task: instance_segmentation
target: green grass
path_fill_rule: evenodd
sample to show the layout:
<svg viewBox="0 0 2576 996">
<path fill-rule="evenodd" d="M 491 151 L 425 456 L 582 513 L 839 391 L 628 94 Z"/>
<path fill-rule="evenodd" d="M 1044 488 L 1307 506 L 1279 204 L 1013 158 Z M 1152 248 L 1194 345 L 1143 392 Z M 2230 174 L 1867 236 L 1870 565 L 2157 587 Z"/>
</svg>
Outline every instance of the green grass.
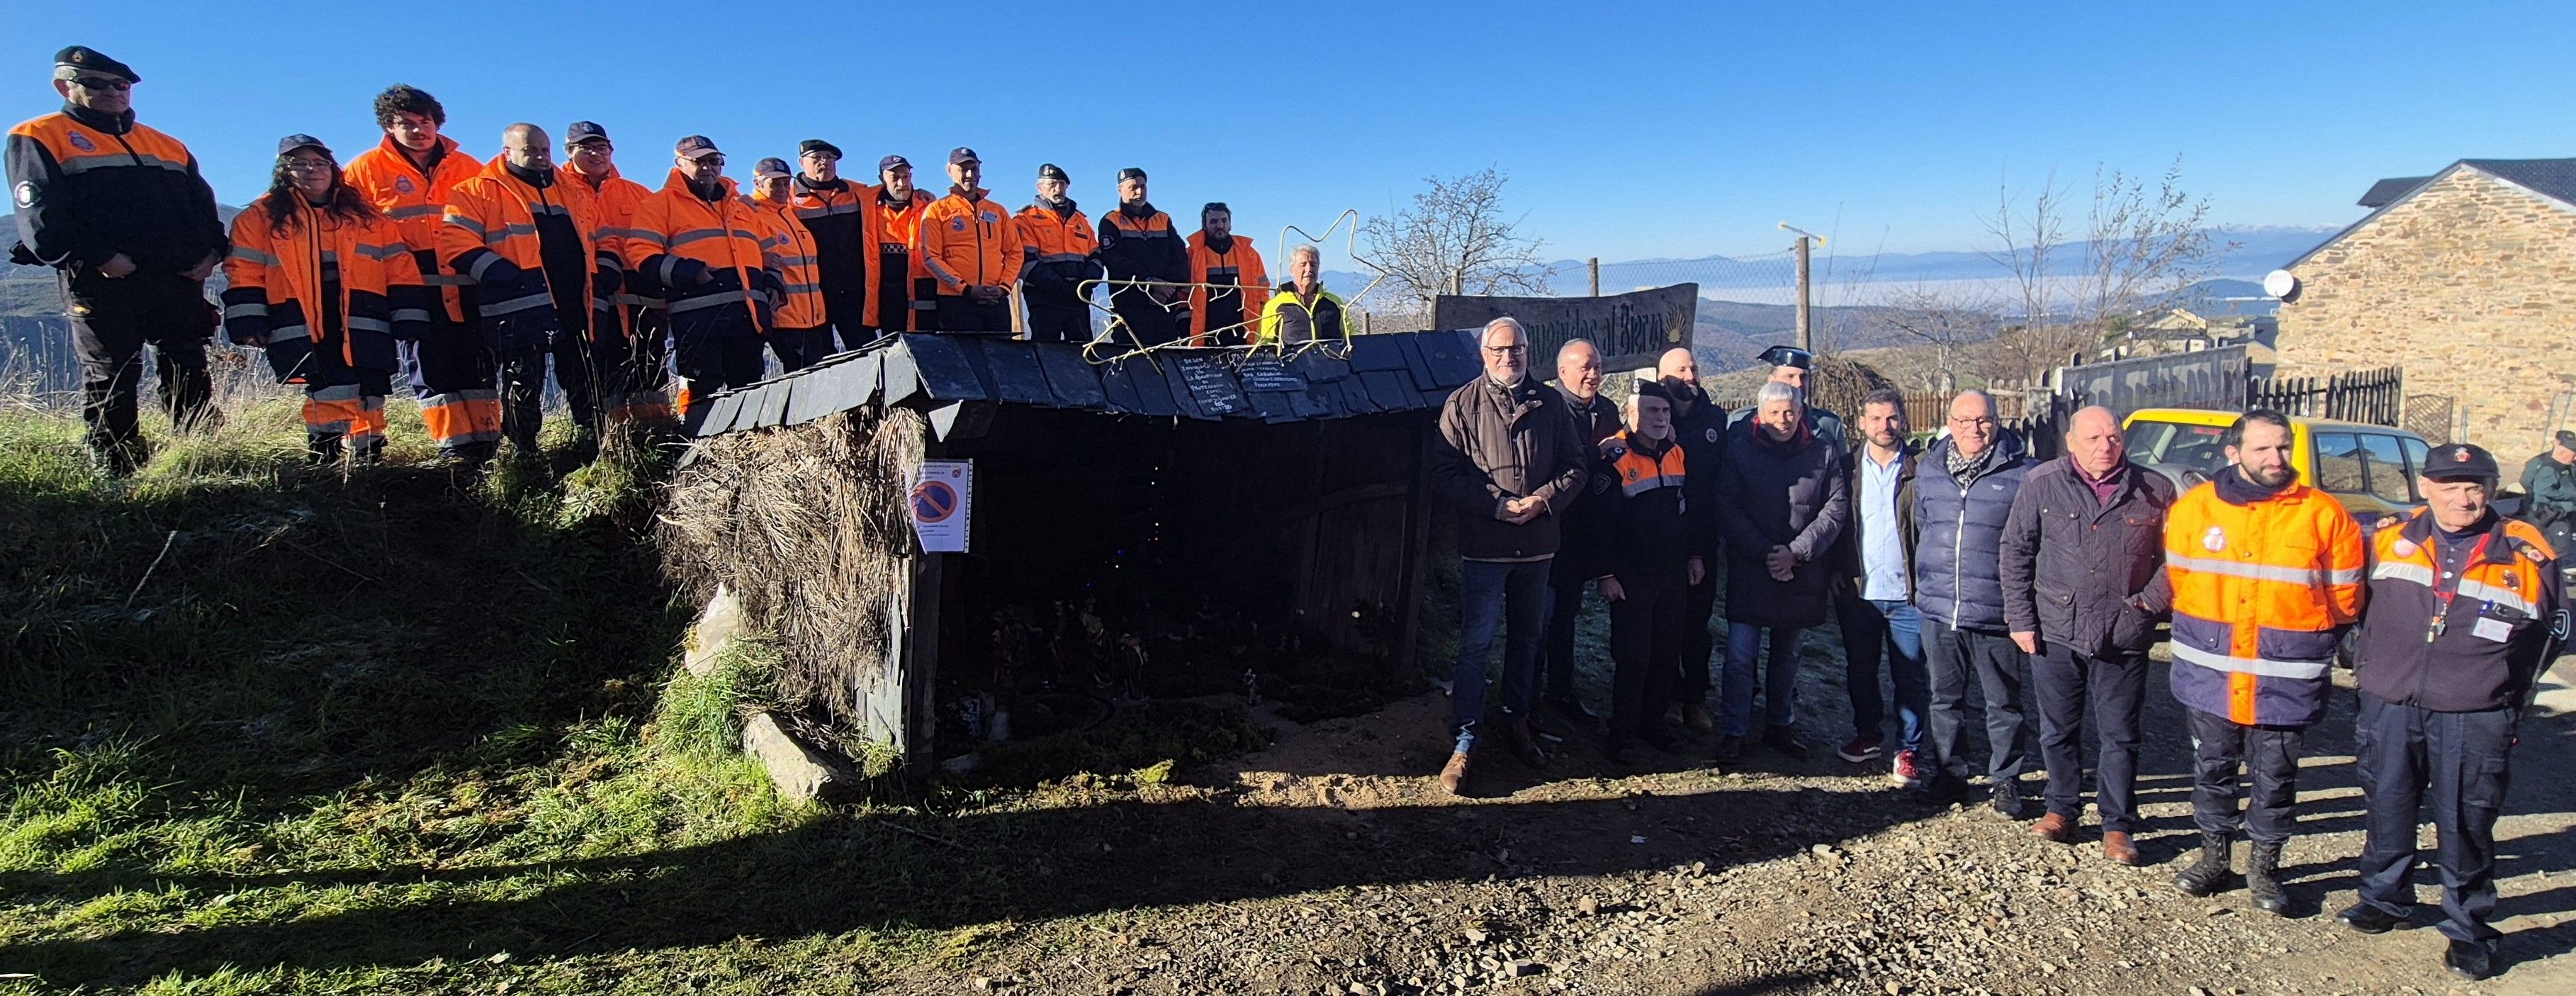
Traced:
<svg viewBox="0 0 2576 996">
<path fill-rule="evenodd" d="M 415 409 L 396 400 L 388 466 L 306 468 L 294 398 L 233 391 L 228 425 L 208 437 L 155 438 L 158 460 L 130 481 L 105 483 L 89 475 L 76 421 L 63 414 L 0 407 L 0 869 L 0 973 L 33 973 L 0 993 L 85 993 L 862 991 L 908 966 L 971 961 L 1034 909 L 1068 922 L 1120 906 L 1119 890 L 1151 887 L 1152 875 L 1103 874 L 1115 887 L 1066 892 L 1056 868 L 1107 851 L 1092 840 L 1162 835 L 1171 806 L 1103 806 L 1102 785 L 1151 794 L 1179 762 L 1258 744 L 1239 713 L 1195 707 L 1131 717 L 1089 740 L 1004 745 L 978 783 L 835 810 L 784 802 L 738 749 L 741 706 L 765 700 L 766 648 L 749 641 L 706 678 L 671 673 L 690 607 L 674 604 L 648 541 L 658 464 L 613 442 L 608 460 L 585 462 L 566 436 L 472 484 L 433 471 Z M 1105 773 L 1032 793 L 1027 783 L 1078 769 Z M 1028 848 L 1070 846 L 1031 867 Z"/>
</svg>

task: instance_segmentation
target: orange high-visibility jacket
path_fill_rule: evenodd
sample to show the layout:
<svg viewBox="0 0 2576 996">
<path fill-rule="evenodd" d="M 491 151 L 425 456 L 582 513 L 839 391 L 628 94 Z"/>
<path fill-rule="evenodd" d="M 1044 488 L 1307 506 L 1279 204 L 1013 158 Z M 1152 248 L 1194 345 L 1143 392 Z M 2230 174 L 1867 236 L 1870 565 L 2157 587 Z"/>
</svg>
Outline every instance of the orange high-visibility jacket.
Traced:
<svg viewBox="0 0 2576 996">
<path fill-rule="evenodd" d="M 15 232 L 0 240 L 0 248 L 19 242 L 38 264 L 65 269 L 103 265 L 121 253 L 143 271 L 185 272 L 224 252 L 225 233 L 211 191 L 184 142 L 125 116 L 115 119 L 67 106 L 64 110 L 21 123 L 7 132 L 5 159 L 16 215 Z"/>
<path fill-rule="evenodd" d="M 471 282 L 447 271 L 436 257 L 444 205 L 453 186 L 478 174 L 482 164 L 461 152 L 456 142 L 441 136 L 442 157 L 429 176 L 416 167 L 389 135 L 378 146 L 354 157 L 344 170 L 344 181 L 377 206 L 396 225 L 406 245 L 411 247 L 426 284 L 440 289 L 450 321 L 464 322 L 460 290 Z"/>
<path fill-rule="evenodd" d="M 769 212 L 741 194 L 732 179 L 723 179 L 723 194 L 712 202 L 700 197 L 689 185 L 686 176 L 674 168 L 663 186 L 638 205 L 625 246 L 626 263 L 641 283 L 655 288 L 666 301 L 675 339 L 686 340 L 702 335 L 754 335 L 769 328 L 770 302 L 760 293 L 780 283 L 765 267 L 770 234 Z"/>
<path fill-rule="evenodd" d="M 255 201 L 235 218 L 231 231 L 232 248 L 223 266 L 229 285 L 222 295 L 227 336 L 238 345 L 264 342 L 267 359 L 283 383 L 308 383 L 331 367 L 389 373 L 397 368 L 395 340 L 415 340 L 427 330 L 432 302 L 412 254 L 393 222 L 379 215 L 351 223 L 312 209 L 300 195 L 288 194 L 293 209 L 284 228 L 270 221 L 271 193 Z M 324 296 L 335 280 L 337 301 Z"/>
<path fill-rule="evenodd" d="M 921 220 L 934 200 L 926 191 L 915 189 L 908 205 L 888 205 L 883 185 L 867 187 L 862 199 L 864 211 L 863 243 L 875 246 L 877 255 L 869 261 L 871 281 L 866 302 L 866 325 L 875 328 L 910 328 L 909 315 L 887 313 L 887 309 L 902 310 L 928 310 L 935 305 L 929 300 L 914 301 L 913 281 L 930 279 L 928 271 L 911 249 Z"/>
<path fill-rule="evenodd" d="M 1192 333 L 1203 346 L 1212 332 L 1234 326 L 1236 334 L 1247 340 L 1254 338 L 1270 292 L 1264 261 L 1247 236 L 1232 235 L 1230 250 L 1221 254 L 1209 247 L 1204 230 L 1192 233 L 1187 240 L 1192 284 L 1234 285 L 1238 290 L 1212 292 L 1203 286 L 1190 289 Z M 1213 314 L 1211 304 L 1226 314 Z"/>
<path fill-rule="evenodd" d="M 2167 577 L 2172 587 L 2172 692 L 2184 705 L 2246 725 L 2305 726 L 2321 718 L 2329 683 L 2328 673 L 2342 628 L 2357 620 L 2362 601 L 2366 551 L 2358 524 L 2340 503 L 2324 492 L 2296 482 L 2274 497 L 2241 506 L 2221 500 L 2213 483 L 2204 483 L 2184 494 L 2170 509 L 2164 536 Z"/>
<path fill-rule="evenodd" d="M 1024 259 L 1018 225 L 1006 208 L 989 198 L 987 191 L 960 192 L 953 188 L 951 193 L 927 207 L 914 237 L 914 255 L 938 283 L 939 294 L 962 295 L 972 286 L 1011 286 L 1017 282 Z"/>
<path fill-rule="evenodd" d="M 1023 244 L 1022 291 L 1032 300 L 1051 304 L 1079 301 L 1082 281 L 1098 277 L 1103 272 L 1093 256 L 1097 244 L 1092 223 L 1077 207 L 1061 215 L 1043 204 L 1035 203 L 1022 207 L 1014 217 Z"/>
<path fill-rule="evenodd" d="M 607 175 L 598 184 L 591 184 L 588 179 L 565 169 L 564 174 L 588 188 L 597 207 L 599 220 L 605 234 L 599 248 L 619 260 L 622 271 L 625 247 L 635 209 L 652 192 L 638 182 L 625 178 L 612 164 Z M 656 304 L 622 287 L 612 289 L 611 297 L 623 306 L 642 306 Z M 633 316 L 624 314 L 621 308 L 621 319 L 629 324 L 625 331 L 631 333 Z"/>
<path fill-rule="evenodd" d="M 504 156 L 496 155 L 479 174 L 451 187 L 438 231 L 438 256 L 450 272 L 465 276 L 477 289 L 477 317 L 500 319 L 541 306 L 556 306 L 562 329 L 583 323 L 592 339 L 619 326 L 605 316 L 613 310 L 620 261 L 603 249 L 607 234 L 589 188 L 558 169 L 554 183 L 544 189 L 532 186 L 508 172 Z M 545 273 L 537 218 L 539 214 L 567 216 L 586 244 L 588 260 L 578 293 L 556 294 L 550 276 Z M 588 316 L 561 315 L 559 301 L 567 298 L 587 303 Z"/>
<path fill-rule="evenodd" d="M 769 212 L 771 229 L 770 267 L 778 273 L 784 285 L 783 297 L 775 312 L 776 327 L 784 329 L 810 329 L 823 327 L 828 321 L 820 279 L 820 264 L 817 240 L 800 216 L 794 198 L 784 202 L 768 199 L 763 191 L 754 195 L 754 201 Z"/>
</svg>

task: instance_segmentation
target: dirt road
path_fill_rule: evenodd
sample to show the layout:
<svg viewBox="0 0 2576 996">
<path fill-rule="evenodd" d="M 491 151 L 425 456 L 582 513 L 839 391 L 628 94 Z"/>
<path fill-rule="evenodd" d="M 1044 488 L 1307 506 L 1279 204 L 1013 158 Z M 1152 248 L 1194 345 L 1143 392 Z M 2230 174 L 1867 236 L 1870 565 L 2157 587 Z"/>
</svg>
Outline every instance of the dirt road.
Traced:
<svg viewBox="0 0 2576 996">
<path fill-rule="evenodd" d="M 1103 831 L 1097 865 L 1054 876 L 1142 901 L 1098 903 L 1112 912 L 1033 925 L 992 946 L 966 971 L 924 969 L 884 991 L 1375 994 L 1438 992 L 1657 994 L 1853 993 L 2352 994 L 2402 993 L 2567 994 L 2576 989 L 2576 815 L 2576 696 L 2563 677 L 2525 726 L 2501 840 L 2505 973 L 2482 984 L 2458 983 L 2440 968 L 2441 937 L 2429 927 L 2366 938 L 2331 918 L 2351 898 L 2361 809 L 2350 752 L 2351 693 L 2311 736 L 2301 779 L 2300 826 L 2286 869 L 2301 915 L 2285 921 L 2250 910 L 2241 890 L 2210 899 L 2188 899 L 2167 884 L 2194 846 L 2182 718 L 2155 667 L 2141 786 L 2148 868 L 2126 869 L 2101 860 L 2091 818 L 2077 846 L 2048 844 L 1983 807 L 1936 807 L 1829 753 L 1848 728 L 1838 663 L 1811 647 L 1800 723 L 1823 750 L 1803 763 L 1760 752 L 1722 772 L 1694 757 L 1661 757 L 1653 769 L 1614 771 L 1583 736 L 1557 764 L 1533 773 L 1496 755 L 1481 772 L 1479 798 L 1449 799 L 1429 776 L 1442 759 L 1445 700 L 1435 692 L 1369 716 L 1282 728 L 1273 748 L 1147 793 L 1144 820 Z"/>
</svg>

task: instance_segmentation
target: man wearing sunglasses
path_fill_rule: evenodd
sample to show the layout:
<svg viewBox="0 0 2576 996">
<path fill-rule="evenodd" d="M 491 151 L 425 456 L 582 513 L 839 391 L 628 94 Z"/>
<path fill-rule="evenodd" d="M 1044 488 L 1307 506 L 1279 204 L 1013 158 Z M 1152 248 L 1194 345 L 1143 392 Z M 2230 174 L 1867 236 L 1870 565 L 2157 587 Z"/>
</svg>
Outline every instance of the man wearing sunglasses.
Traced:
<svg viewBox="0 0 2576 996">
<path fill-rule="evenodd" d="M 124 64 L 84 46 L 71 46 L 55 56 L 54 86 L 65 102 L 61 111 L 13 127 L 6 142 L 6 171 L 20 233 L 11 261 L 57 268 L 81 369 L 87 444 L 101 473 L 128 475 L 148 458 L 138 427 L 137 399 L 143 345 L 154 346 L 163 407 L 181 430 L 210 426 L 215 420 L 205 349 L 218 318 L 202 286 L 230 246 L 210 189 L 184 143 L 135 121 L 130 90 L 140 77 Z"/>
</svg>

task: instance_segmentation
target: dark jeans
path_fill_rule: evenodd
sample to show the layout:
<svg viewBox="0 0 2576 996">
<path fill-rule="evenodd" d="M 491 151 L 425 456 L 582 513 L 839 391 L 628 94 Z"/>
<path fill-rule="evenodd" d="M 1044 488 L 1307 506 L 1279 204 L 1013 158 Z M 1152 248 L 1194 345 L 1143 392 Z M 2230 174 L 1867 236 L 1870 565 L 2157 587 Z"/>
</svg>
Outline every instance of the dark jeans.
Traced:
<svg viewBox="0 0 2576 996">
<path fill-rule="evenodd" d="M 1910 602 L 1843 597 L 1837 600 L 1836 614 L 1844 641 L 1847 685 L 1857 736 L 1881 736 L 1886 708 L 1880 691 L 1879 667 L 1883 657 L 1895 694 L 1901 750 L 1921 750 L 1929 705 L 1929 687 L 1920 613 Z"/>
<path fill-rule="evenodd" d="M 765 335 L 771 351 L 777 356 L 783 372 L 794 372 L 805 368 L 834 353 L 834 339 L 832 330 L 827 326 L 801 329 L 773 329 Z"/>
<path fill-rule="evenodd" d="M 1676 701 L 1688 705 L 1706 706 L 1713 687 L 1711 670 L 1717 645 L 1713 630 L 1716 603 L 1723 576 L 1723 559 L 1712 558 L 1707 562 L 1712 565 L 1701 583 L 1689 587 L 1685 594 L 1681 672 L 1675 694 Z"/>
<path fill-rule="evenodd" d="M 1547 582 L 1550 560 L 1503 563 L 1468 560 L 1461 564 L 1461 635 L 1452 673 L 1452 721 L 1450 731 L 1458 753 L 1472 754 L 1485 710 L 1488 659 L 1498 630 L 1508 626 L 1500 685 L 1500 707 L 1506 715 L 1526 716 L 1534 700 L 1535 668 L 1548 597 Z"/>
<path fill-rule="evenodd" d="M 87 428 L 86 441 L 92 452 L 128 468 L 143 462 L 137 399 L 141 379 L 143 346 L 151 344 L 158 376 L 160 406 L 183 431 L 204 424 L 213 410 L 205 347 L 216 325 L 216 312 L 203 296 L 202 283 L 175 274 L 142 272 L 112 280 L 85 268 L 78 275 L 60 270 L 58 282 L 70 321 L 82 378 L 82 415 Z"/>
<path fill-rule="evenodd" d="M 1803 634 L 1803 628 L 1773 628 L 1730 622 L 1721 694 L 1723 712 L 1721 733 L 1733 736 L 1751 736 L 1750 723 L 1756 680 L 1756 658 L 1762 655 L 1762 637 L 1767 632 L 1770 637 L 1769 651 L 1762 670 L 1766 720 L 1769 727 L 1785 732 L 1794 728 L 1798 660 Z"/>
<path fill-rule="evenodd" d="M 1937 619 L 1925 619 L 1924 636 L 1930 681 L 1929 735 L 1933 754 L 1942 774 L 1964 779 L 1974 773 L 1960 747 L 1966 718 L 1968 684 L 1973 674 L 1983 699 L 1985 728 L 1990 755 L 1987 774 L 1999 784 L 2017 778 L 2024 768 L 2025 757 L 2021 741 L 2025 723 L 2020 697 L 2029 658 L 2004 632 L 1975 629 L 1955 629 Z"/>
<path fill-rule="evenodd" d="M 685 430 L 694 434 L 717 392 L 746 386 L 759 380 L 765 372 L 762 340 L 756 336 L 725 336 L 698 339 L 678 344 L 676 359 L 678 374 L 686 383 L 690 401 L 681 419 Z"/>
<path fill-rule="evenodd" d="M 2291 836 L 2298 769 L 2305 727 L 2243 726 L 2224 717 L 2186 707 L 2195 755 L 2194 814 L 2196 827 L 2204 834 L 2231 836 L 2242 826 L 2251 840 L 2264 843 L 2283 843 Z M 2238 804 L 2241 790 L 2238 774 L 2240 765 L 2249 773 L 2253 791 L 2245 812 L 2240 817 Z"/>
<path fill-rule="evenodd" d="M 2417 846 L 2419 807 L 2428 808 L 2437 831 L 2444 920 L 2439 930 L 2456 941 L 2489 942 L 2502 935 L 2487 923 L 2496 903 L 2494 830 L 2509 783 L 2509 756 L 2518 710 L 2445 713 L 2389 703 L 2362 691 L 2355 729 L 2357 765 L 2366 800 L 2366 843 L 2359 862 L 2360 900 L 2394 916 L 2410 915 L 2416 894 L 2410 878 L 2420 858 Z"/>
<path fill-rule="evenodd" d="M 2073 819 L 2080 815 L 2082 770 L 2080 739 L 2088 699 L 2093 711 L 2098 745 L 2098 803 L 2103 831 L 2136 833 L 2135 782 L 2148 664 L 2143 656 L 2096 658 L 2074 652 L 2061 645 L 2046 644 L 2043 655 L 2032 661 L 2032 685 L 2040 714 L 2042 758 L 2047 770 L 2046 803 L 2048 811 Z"/>
<path fill-rule="evenodd" d="M 1083 303 L 1042 302 L 1025 290 L 1028 335 L 1032 341 L 1079 343 L 1087 342 L 1093 337 L 1090 317 L 1091 309 Z"/>
<path fill-rule="evenodd" d="M 938 329 L 948 332 L 1009 332 L 1012 328 L 1009 300 L 1005 298 L 989 302 L 962 295 L 955 296 L 942 294 L 936 297 Z"/>
<path fill-rule="evenodd" d="M 1670 700 L 1679 672 L 1687 579 L 1678 568 L 1665 578 L 1621 576 L 1624 599 L 1611 603 L 1611 649 L 1614 665 L 1609 741 L 1615 745 L 1631 741 L 1646 724 L 1657 723 Z"/>
<path fill-rule="evenodd" d="M 1561 556 L 1553 560 L 1549 580 L 1551 604 L 1543 653 L 1544 694 L 1551 697 L 1570 697 L 1574 695 L 1575 641 L 1587 578 L 1576 576 L 1575 560 Z"/>
</svg>

